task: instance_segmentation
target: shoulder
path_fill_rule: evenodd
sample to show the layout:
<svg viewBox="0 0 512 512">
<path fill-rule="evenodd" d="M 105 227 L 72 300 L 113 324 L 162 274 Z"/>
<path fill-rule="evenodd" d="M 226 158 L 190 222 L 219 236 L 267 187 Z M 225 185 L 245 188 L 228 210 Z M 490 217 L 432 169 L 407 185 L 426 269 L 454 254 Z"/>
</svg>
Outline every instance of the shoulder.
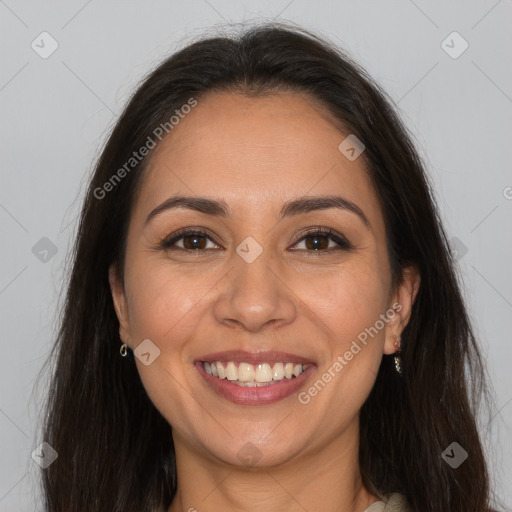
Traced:
<svg viewBox="0 0 512 512">
<path fill-rule="evenodd" d="M 385 512 L 413 512 L 406 498 L 403 494 L 397 493 L 391 493 L 387 499 L 385 507 L 383 510 Z"/>
<path fill-rule="evenodd" d="M 399 493 L 391 493 L 382 498 L 382 501 L 375 502 L 363 512 L 413 512 L 405 496 Z"/>
</svg>

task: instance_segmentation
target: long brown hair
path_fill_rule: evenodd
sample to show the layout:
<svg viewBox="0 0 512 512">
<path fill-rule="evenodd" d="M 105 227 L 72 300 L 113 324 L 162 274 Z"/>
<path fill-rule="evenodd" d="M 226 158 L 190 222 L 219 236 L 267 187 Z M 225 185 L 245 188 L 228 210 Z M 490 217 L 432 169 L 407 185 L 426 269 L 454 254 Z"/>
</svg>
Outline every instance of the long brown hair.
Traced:
<svg viewBox="0 0 512 512">
<path fill-rule="evenodd" d="M 404 493 L 416 512 L 480 512 L 490 510 L 488 473 L 476 422 L 481 396 L 486 393 L 485 370 L 461 294 L 453 259 L 424 168 L 406 129 L 385 94 L 366 72 L 342 51 L 305 30 L 276 23 L 250 27 L 237 37 L 209 37 L 193 43 L 163 61 L 141 84 L 125 108 L 105 144 L 86 193 L 74 248 L 65 306 L 57 338 L 50 358 L 55 365 L 45 411 L 43 438 L 60 454 L 57 460 L 41 473 L 46 511 L 51 512 L 105 511 L 140 512 L 169 507 L 177 488 L 172 429 L 147 396 L 131 353 L 126 359 L 119 356 L 119 324 L 113 307 L 108 278 L 109 265 L 116 263 L 122 275 L 129 216 L 150 156 L 143 158 L 110 187 L 105 198 L 98 192 L 149 138 L 155 139 L 155 130 L 193 97 L 199 101 L 207 91 L 230 91 L 253 95 L 289 90 L 305 93 L 325 106 L 330 113 L 362 141 L 366 148 L 363 156 L 383 210 L 394 285 L 400 282 L 403 267 L 415 264 L 421 273 L 421 283 L 409 323 L 402 334 L 402 378 L 393 370 L 392 357 L 384 355 L 374 388 L 361 410 L 360 468 L 365 486 L 376 495 L 393 492 Z M 469 459 L 454 470 L 442 457 L 442 452 L 455 441 L 469 453 Z"/>
</svg>

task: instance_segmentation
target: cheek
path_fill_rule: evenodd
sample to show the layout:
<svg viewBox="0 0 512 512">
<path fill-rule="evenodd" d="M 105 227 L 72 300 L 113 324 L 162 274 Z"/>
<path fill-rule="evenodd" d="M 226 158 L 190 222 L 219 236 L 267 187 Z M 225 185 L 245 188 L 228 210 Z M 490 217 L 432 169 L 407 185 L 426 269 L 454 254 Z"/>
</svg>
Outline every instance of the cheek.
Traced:
<svg viewBox="0 0 512 512">
<path fill-rule="evenodd" d="M 203 279 L 195 281 L 182 272 L 170 271 L 169 265 L 158 263 L 147 261 L 132 265 L 130 274 L 127 278 L 127 285 L 132 292 L 129 301 L 131 330 L 135 346 L 145 339 L 150 339 L 160 350 L 158 357 L 148 366 L 136 358 L 137 369 L 146 392 L 154 405 L 174 428 L 190 428 L 183 423 L 187 417 L 192 417 L 197 414 L 195 401 L 191 399 L 191 394 L 182 390 L 190 388 L 190 373 L 193 369 L 186 359 L 187 344 L 193 336 L 202 304 L 201 300 L 212 286 Z"/>
<path fill-rule="evenodd" d="M 208 280 L 208 274 L 202 274 L 201 279 L 191 276 L 189 272 L 182 272 L 170 268 L 167 262 L 153 262 L 149 260 L 133 266 L 129 281 L 129 285 L 133 291 L 130 302 L 130 316 L 132 329 L 137 338 L 143 337 L 153 339 L 164 348 L 171 343 L 175 346 L 179 344 L 179 340 L 183 339 L 190 335 L 190 330 L 194 324 L 193 318 L 196 310 L 201 309 L 201 299 L 214 287 L 215 279 Z"/>
<path fill-rule="evenodd" d="M 335 334 L 340 341 L 354 338 L 363 330 L 373 324 L 386 309 L 388 289 L 382 274 L 373 260 L 365 258 L 355 258 L 345 265 L 341 265 L 322 276 L 317 275 L 305 278 L 303 273 L 299 278 L 303 289 L 301 296 L 306 297 L 308 304 L 330 329 L 331 334 Z"/>
<path fill-rule="evenodd" d="M 338 421 L 344 421 L 345 416 L 358 410 L 369 394 L 374 383 L 380 365 L 386 324 L 379 319 L 386 310 L 388 289 L 385 275 L 380 270 L 374 257 L 362 257 L 353 259 L 326 276 L 309 280 L 307 288 L 308 305 L 313 310 L 323 326 L 329 340 L 325 347 L 328 353 L 322 361 L 319 388 L 326 388 L 319 393 L 316 389 L 311 390 L 313 394 L 318 392 L 319 399 Z"/>
</svg>

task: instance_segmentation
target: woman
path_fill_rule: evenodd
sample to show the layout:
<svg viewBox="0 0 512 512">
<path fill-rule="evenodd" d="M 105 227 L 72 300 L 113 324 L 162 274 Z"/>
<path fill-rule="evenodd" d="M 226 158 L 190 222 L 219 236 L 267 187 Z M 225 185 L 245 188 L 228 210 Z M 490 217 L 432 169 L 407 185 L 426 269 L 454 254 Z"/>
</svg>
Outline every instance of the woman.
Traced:
<svg viewBox="0 0 512 512">
<path fill-rule="evenodd" d="M 43 438 L 58 452 L 58 459 L 42 473 L 47 511 L 152 511 L 281 510 L 454 512 L 490 510 L 488 475 L 475 419 L 480 392 L 485 391 L 482 364 L 454 271 L 454 264 L 422 164 L 404 127 L 380 89 L 350 58 L 307 31 L 274 24 L 250 29 L 237 38 L 208 38 L 190 45 L 160 64 L 137 90 L 113 130 L 97 164 L 83 205 L 66 305 L 55 350 L 56 365 Z"/>
</svg>

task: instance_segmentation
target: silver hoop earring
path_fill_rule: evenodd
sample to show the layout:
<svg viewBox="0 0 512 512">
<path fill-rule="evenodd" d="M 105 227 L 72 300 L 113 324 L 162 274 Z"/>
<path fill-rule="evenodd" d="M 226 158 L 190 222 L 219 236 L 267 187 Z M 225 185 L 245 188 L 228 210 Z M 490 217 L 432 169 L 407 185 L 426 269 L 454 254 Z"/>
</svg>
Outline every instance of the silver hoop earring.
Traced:
<svg viewBox="0 0 512 512">
<path fill-rule="evenodd" d="M 128 352 L 128 347 L 126 343 L 123 343 L 120 348 L 120 353 L 122 357 L 126 357 L 126 356 Z"/>
</svg>

